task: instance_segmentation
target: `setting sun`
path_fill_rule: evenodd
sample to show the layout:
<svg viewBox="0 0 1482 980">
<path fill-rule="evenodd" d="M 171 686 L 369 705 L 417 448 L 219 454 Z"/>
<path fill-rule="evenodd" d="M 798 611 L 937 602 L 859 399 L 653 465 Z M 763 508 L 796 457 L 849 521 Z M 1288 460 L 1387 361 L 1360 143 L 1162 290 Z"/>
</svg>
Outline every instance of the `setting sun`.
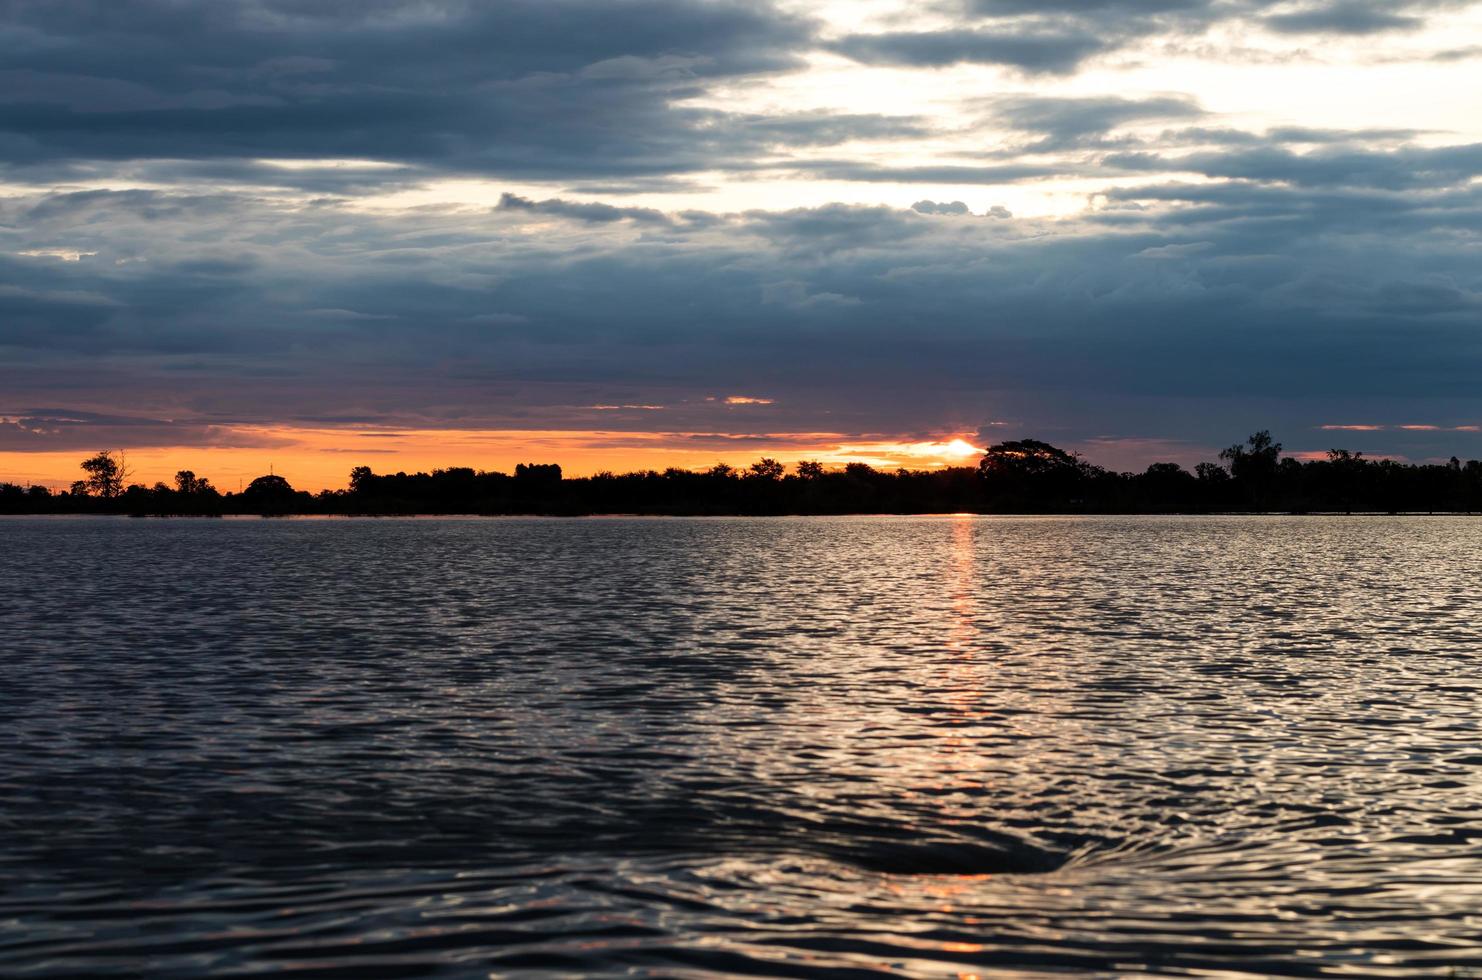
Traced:
<svg viewBox="0 0 1482 980">
<path fill-rule="evenodd" d="M 974 446 L 963 439 L 957 438 L 947 443 L 942 451 L 943 455 L 964 458 L 983 454 L 985 450 Z"/>
</svg>

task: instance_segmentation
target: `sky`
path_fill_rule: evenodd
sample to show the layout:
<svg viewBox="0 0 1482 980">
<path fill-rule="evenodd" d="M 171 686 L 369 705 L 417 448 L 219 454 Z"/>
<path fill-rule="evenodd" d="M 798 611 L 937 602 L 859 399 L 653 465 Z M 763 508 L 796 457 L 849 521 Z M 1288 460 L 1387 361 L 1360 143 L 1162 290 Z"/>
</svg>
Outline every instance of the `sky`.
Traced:
<svg viewBox="0 0 1482 980">
<path fill-rule="evenodd" d="M 505 0 L 0 0 L 0 481 L 67 486 L 91 451 L 121 449 L 143 483 L 189 467 L 229 489 L 271 469 L 303 489 L 342 488 L 353 465 L 387 471 L 559 461 L 570 474 L 775 459 L 917 467 L 972 464 L 979 448 L 1004 439 L 1042 438 L 1116 470 L 1207 459 L 1256 429 L 1269 429 L 1295 454 L 1341 447 L 1415 461 L 1482 454 L 1482 3 L 1468 0 Z"/>
</svg>

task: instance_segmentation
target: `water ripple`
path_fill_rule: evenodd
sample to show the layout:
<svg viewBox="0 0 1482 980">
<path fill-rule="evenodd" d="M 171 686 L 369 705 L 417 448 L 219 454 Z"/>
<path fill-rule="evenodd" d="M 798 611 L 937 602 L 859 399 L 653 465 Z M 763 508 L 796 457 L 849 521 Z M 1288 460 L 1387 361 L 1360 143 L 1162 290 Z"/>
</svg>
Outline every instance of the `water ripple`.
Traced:
<svg viewBox="0 0 1482 980">
<path fill-rule="evenodd" d="M 156 521 L 0 520 L 10 560 L 0 571 L 0 707 L 7 750 L 0 788 L 0 973 L 19 976 L 273 974 L 313 977 L 486 976 L 496 974 L 851 976 L 907 975 L 1482 976 L 1482 674 L 1482 525 L 1466 519 L 1299 518 L 1035 519 L 848 518 L 780 520 Z"/>
</svg>

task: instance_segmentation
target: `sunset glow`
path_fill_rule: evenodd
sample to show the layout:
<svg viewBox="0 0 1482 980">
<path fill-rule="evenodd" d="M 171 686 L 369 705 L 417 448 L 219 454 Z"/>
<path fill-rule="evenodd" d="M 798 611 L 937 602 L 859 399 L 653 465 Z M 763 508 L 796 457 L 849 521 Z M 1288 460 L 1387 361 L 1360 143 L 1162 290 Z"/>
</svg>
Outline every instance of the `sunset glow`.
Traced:
<svg viewBox="0 0 1482 980">
<path fill-rule="evenodd" d="M 559 463 L 567 476 L 670 468 L 706 469 L 720 462 L 742 469 L 763 456 L 791 465 L 803 460 L 817 460 L 834 469 L 857 462 L 883 469 L 926 469 L 973 464 L 981 452 L 962 438 L 909 442 L 894 441 L 844 442 L 847 437 L 834 433 L 766 433 L 739 437 L 715 433 L 654 431 L 310 429 L 242 426 L 229 429 L 217 445 L 124 448 L 134 483 L 170 482 L 177 470 L 189 469 L 212 480 L 222 490 L 234 489 L 269 471 L 286 477 L 298 490 L 344 489 L 352 467 L 366 465 L 379 473 L 429 471 L 457 466 L 510 473 L 518 463 Z M 0 469 L 22 482 L 62 489 L 81 476 L 79 461 L 91 453 L 78 450 L 61 452 L 0 453 Z"/>
<path fill-rule="evenodd" d="M 968 464 L 994 441 L 1041 438 L 1121 470 L 1207 459 L 1257 424 L 1281 431 L 1293 452 L 1325 453 L 1338 438 L 1355 450 L 1418 461 L 1482 455 L 1482 406 L 1470 335 L 1482 304 L 1473 231 L 1482 223 L 1482 3 L 1356 0 L 909 3 L 905 0 L 644 0 L 620 11 L 606 0 L 472 4 L 416 0 L 341 5 L 81 1 L 9 7 L 0 150 L 0 479 L 67 484 L 82 452 L 126 450 L 149 480 L 180 464 L 217 472 L 224 486 L 273 464 L 307 487 L 340 487 L 349 462 L 413 469 L 551 460 L 573 473 L 807 458 L 891 468 Z"/>
</svg>

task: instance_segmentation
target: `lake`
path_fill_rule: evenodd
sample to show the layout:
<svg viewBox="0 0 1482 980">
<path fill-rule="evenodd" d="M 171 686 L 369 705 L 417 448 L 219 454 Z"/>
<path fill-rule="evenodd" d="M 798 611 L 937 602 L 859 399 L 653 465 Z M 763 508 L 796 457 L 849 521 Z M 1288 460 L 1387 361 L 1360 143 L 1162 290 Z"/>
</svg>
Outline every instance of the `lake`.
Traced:
<svg viewBox="0 0 1482 980">
<path fill-rule="evenodd" d="M 1482 976 L 1482 520 L 1450 517 L 860 518 L 775 519 L 163 520 L 0 519 L 0 974 L 16 976 L 256 974 L 346 978 L 533 974 L 967 977 L 971 975 Z"/>
</svg>

